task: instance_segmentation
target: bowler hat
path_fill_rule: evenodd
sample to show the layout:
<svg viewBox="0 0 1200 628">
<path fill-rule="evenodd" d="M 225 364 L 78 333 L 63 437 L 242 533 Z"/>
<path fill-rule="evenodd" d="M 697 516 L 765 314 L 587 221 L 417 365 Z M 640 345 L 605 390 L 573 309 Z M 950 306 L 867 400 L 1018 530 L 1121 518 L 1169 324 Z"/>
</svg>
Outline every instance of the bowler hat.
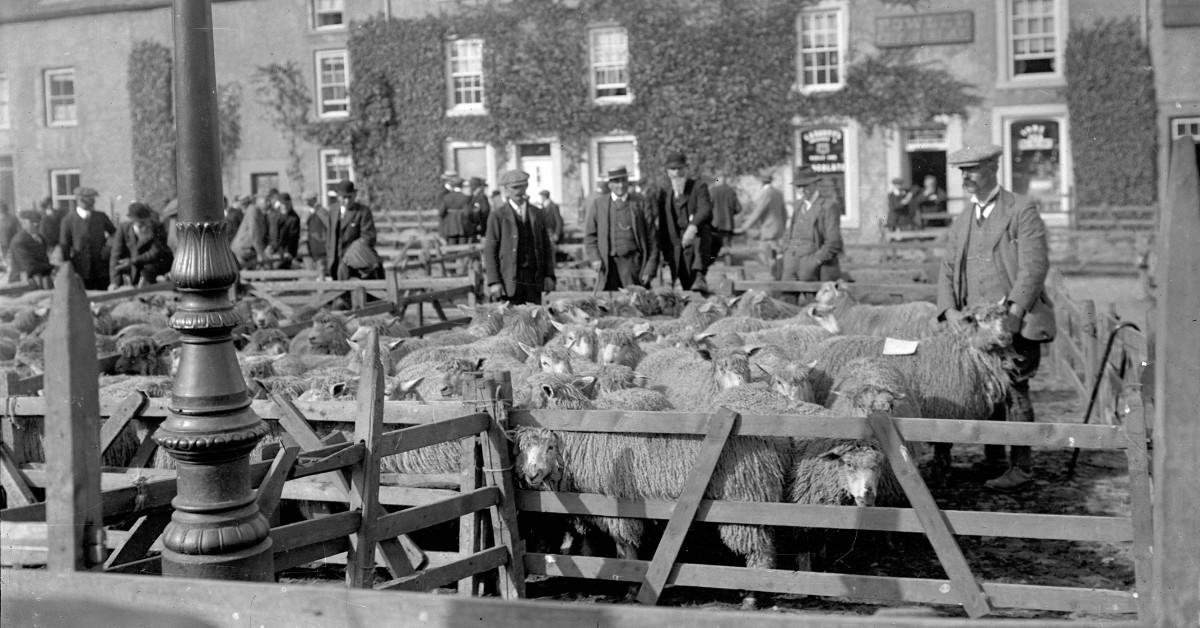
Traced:
<svg viewBox="0 0 1200 628">
<path fill-rule="evenodd" d="M 290 194 L 286 192 L 283 192 L 278 195 L 277 200 L 291 203 L 292 200 Z"/>
<path fill-rule="evenodd" d="M 22 210 L 18 212 L 18 218 L 35 222 L 40 222 L 42 218 L 42 213 L 37 210 L 28 209 L 26 210 Z"/>
<path fill-rule="evenodd" d="M 149 206 L 144 203 L 135 201 L 128 206 L 128 213 L 129 217 L 135 220 L 139 220 L 147 218 L 151 216 L 152 212 Z"/>
<path fill-rule="evenodd" d="M 353 181 L 346 180 L 339 183 L 337 187 L 337 192 L 341 195 L 345 195 L 352 194 L 356 193 L 356 188 Z"/>
<path fill-rule="evenodd" d="M 668 154 L 665 165 L 666 168 L 683 168 L 687 166 L 687 158 L 684 152 L 679 151 Z"/>
<path fill-rule="evenodd" d="M 950 154 L 947 159 L 948 164 L 953 167 L 966 168 L 973 167 L 985 162 L 998 158 L 1003 152 L 1002 146 L 991 144 L 976 146 L 967 146 Z"/>
<path fill-rule="evenodd" d="M 94 188 L 83 186 L 76 188 L 74 192 L 76 197 L 87 196 L 98 196 L 98 192 Z"/>
<path fill-rule="evenodd" d="M 482 187 L 485 185 L 485 181 L 480 177 L 474 176 L 469 179 L 469 185 L 473 187 Z"/>
<path fill-rule="evenodd" d="M 820 180 L 821 176 L 813 170 L 812 166 L 808 165 L 797 166 L 794 172 L 793 183 L 796 186 L 805 186 Z"/>
<path fill-rule="evenodd" d="M 626 168 L 623 166 L 608 171 L 607 178 L 610 181 L 615 181 L 628 180 L 628 173 Z"/>
<path fill-rule="evenodd" d="M 501 185 L 505 186 L 524 183 L 528 183 L 529 177 L 528 173 L 517 169 L 512 170 L 508 170 L 501 175 L 500 181 Z"/>
</svg>

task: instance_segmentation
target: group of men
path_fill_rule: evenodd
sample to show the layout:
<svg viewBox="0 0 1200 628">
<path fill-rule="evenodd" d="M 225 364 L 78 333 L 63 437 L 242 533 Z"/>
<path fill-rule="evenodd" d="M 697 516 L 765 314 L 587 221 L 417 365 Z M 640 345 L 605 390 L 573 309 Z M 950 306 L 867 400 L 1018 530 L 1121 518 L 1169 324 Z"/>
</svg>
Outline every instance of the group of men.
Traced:
<svg viewBox="0 0 1200 628">
<path fill-rule="evenodd" d="M 483 178 L 475 176 L 466 181 L 455 172 L 447 172 L 442 175 L 442 189 L 440 193 L 439 216 L 439 235 L 451 245 L 472 243 L 485 237 L 489 213 L 505 204 L 501 191 L 496 191 L 489 198 L 486 182 Z M 545 216 L 547 227 L 551 233 L 551 240 L 556 244 L 561 243 L 565 235 L 565 226 L 558 205 L 552 201 L 548 190 L 543 190 L 539 193 L 540 199 L 538 205 Z"/>
<path fill-rule="evenodd" d="M 50 199 L 43 199 L 40 209 L 19 211 L 16 230 L 3 246 L 9 269 L 9 283 L 27 284 L 40 288 L 51 288 L 52 258 L 71 264 L 88 290 L 112 289 L 121 285 L 148 285 L 169 272 L 174 257 L 168 245 L 166 231 L 153 210 L 142 202 L 131 203 L 127 212 L 128 220 L 116 226 L 106 214 L 94 210 L 98 192 L 89 186 L 75 189 L 75 207 L 70 211 L 56 208 Z"/>
</svg>

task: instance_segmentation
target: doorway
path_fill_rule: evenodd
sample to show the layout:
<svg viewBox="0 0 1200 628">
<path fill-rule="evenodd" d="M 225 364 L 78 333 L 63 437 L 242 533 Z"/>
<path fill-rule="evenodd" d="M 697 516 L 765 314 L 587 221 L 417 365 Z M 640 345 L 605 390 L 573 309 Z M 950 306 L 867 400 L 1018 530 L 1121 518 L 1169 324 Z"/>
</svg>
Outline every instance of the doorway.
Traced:
<svg viewBox="0 0 1200 628">
<path fill-rule="evenodd" d="M 561 179 L 558 175 L 554 159 L 551 152 L 551 143 L 535 143 L 517 144 L 517 167 L 530 175 L 528 191 L 529 198 L 536 203 L 541 204 L 540 192 L 544 190 L 549 191 L 551 200 L 559 204 L 562 204 L 561 189 Z"/>
</svg>

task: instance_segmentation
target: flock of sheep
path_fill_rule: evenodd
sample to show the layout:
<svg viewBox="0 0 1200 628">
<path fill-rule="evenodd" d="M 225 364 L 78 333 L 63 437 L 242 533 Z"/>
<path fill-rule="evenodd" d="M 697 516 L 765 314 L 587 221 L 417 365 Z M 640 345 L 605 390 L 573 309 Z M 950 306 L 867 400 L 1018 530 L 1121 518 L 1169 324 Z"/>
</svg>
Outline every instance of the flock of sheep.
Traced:
<svg viewBox="0 0 1200 628">
<path fill-rule="evenodd" d="M 954 322 L 936 322 L 933 304 L 868 305 L 856 303 L 842 285 L 829 283 L 805 306 L 791 305 L 754 290 L 737 297 L 692 298 L 664 289 L 630 291 L 611 301 L 593 298 L 555 300 L 545 306 L 482 305 L 463 309 L 472 319 L 465 327 L 412 338 L 402 320 L 389 315 L 349 318 L 327 310 L 292 314 L 312 323 L 290 339 L 279 327 L 288 321 L 267 301 L 248 297 L 236 304 L 244 323 L 234 333 L 248 388 L 258 398 L 274 393 L 309 401 L 355 396 L 361 341 L 375 328 L 385 360 L 388 399 L 427 401 L 461 398 L 464 382 L 479 370 L 511 372 L 515 408 L 709 412 L 723 406 L 748 414 L 863 416 L 878 410 L 893 416 L 985 420 L 1006 394 L 1004 365 L 1011 338 L 1003 329 L 1003 308 L 984 308 Z M 720 500 L 817 504 L 903 505 L 906 500 L 876 443 L 835 439 L 731 437 L 719 460 L 705 497 Z M 516 478 L 526 488 L 597 493 L 628 499 L 675 499 L 701 447 L 700 436 L 563 432 L 519 427 L 513 434 Z M 169 297 L 151 296 L 94 308 L 97 352 L 118 356 L 100 380 L 102 397 L 121 398 L 138 389 L 150 396 L 169 396 L 180 336 L 167 325 L 173 303 Z M 522 521 L 526 540 L 568 546 L 591 538 L 610 539 L 621 558 L 638 558 L 652 523 L 637 518 L 571 517 L 549 526 L 544 520 Z M 0 367 L 23 374 L 40 373 L 45 303 L 17 301 L 0 311 Z M 777 531 L 767 526 L 718 524 L 721 542 L 750 567 L 776 567 Z M 384 472 L 457 473 L 462 463 L 460 444 L 451 442 L 384 458 Z M 105 464 L 119 465 L 132 454 L 138 441 L 132 429 L 107 452 Z M 935 484 L 949 469 L 949 447 L 940 443 L 925 472 Z M 886 336 L 920 341 L 913 355 L 881 355 Z M 319 422 L 320 433 L 353 432 L 353 423 Z M 41 460 L 40 443 L 34 442 L 24 459 Z M 171 467 L 171 458 L 159 454 L 155 466 Z"/>
</svg>

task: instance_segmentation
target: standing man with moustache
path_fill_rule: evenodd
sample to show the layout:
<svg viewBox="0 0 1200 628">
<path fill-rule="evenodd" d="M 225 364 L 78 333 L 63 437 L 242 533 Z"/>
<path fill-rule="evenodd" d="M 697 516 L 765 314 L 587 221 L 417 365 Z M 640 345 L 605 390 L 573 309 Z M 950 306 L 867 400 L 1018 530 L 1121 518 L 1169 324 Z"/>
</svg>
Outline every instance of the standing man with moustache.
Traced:
<svg viewBox="0 0 1200 628">
<path fill-rule="evenodd" d="M 556 283 L 553 253 L 544 215 L 541 209 L 529 202 L 527 195 L 529 175 L 522 170 L 511 170 L 504 173 L 500 179 L 505 201 L 489 214 L 483 246 L 483 258 L 489 297 L 494 300 L 503 300 L 515 305 L 529 303 L 539 305 L 542 301 L 542 293 L 554 291 Z"/>
<path fill-rule="evenodd" d="M 658 227 L 658 245 L 672 273 L 672 282 L 678 280 L 683 290 L 707 291 L 706 275 L 712 244 L 711 229 L 713 208 L 707 185 L 700 180 L 686 176 L 687 158 L 683 152 L 675 152 L 668 155 L 666 162 L 668 186 L 653 193 L 651 201 Z"/>
<path fill-rule="evenodd" d="M 602 290 L 615 290 L 622 287 L 637 286 L 648 287 L 658 268 L 658 253 L 656 240 L 651 226 L 646 219 L 645 200 L 639 195 L 628 191 L 628 174 L 626 168 L 620 167 L 608 172 L 609 194 L 596 198 L 588 209 L 584 223 L 584 248 L 593 268 L 599 272 L 598 284 Z"/>
</svg>

